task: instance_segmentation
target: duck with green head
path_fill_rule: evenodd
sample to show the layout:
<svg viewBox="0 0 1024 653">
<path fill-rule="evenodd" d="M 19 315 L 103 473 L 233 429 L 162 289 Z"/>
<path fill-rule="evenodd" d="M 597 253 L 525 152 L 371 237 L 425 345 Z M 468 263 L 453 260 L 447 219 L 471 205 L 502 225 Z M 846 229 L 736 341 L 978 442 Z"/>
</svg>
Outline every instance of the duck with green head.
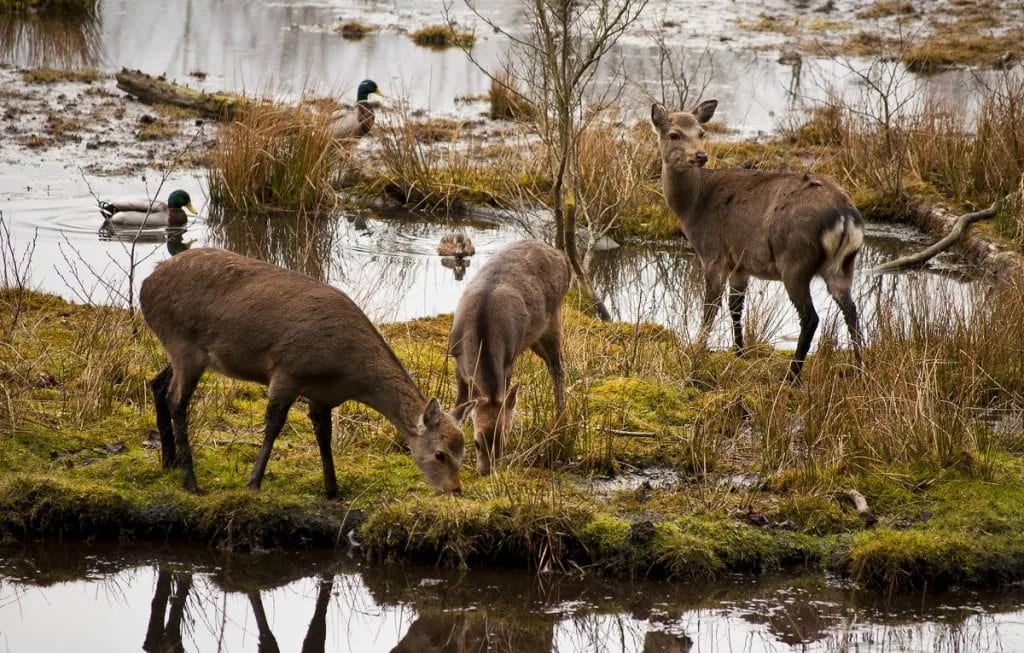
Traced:
<svg viewBox="0 0 1024 653">
<path fill-rule="evenodd" d="M 332 136 L 336 139 L 359 139 L 372 129 L 375 119 L 373 110 L 368 100 L 370 94 L 376 94 L 384 97 L 374 81 L 367 79 L 360 83 L 357 90 L 357 102 L 354 109 L 343 109 L 335 111 L 331 114 L 331 124 L 330 129 Z"/>
<path fill-rule="evenodd" d="M 193 214 L 197 213 L 187 192 L 179 189 L 172 192 L 166 202 L 144 198 L 120 198 L 99 202 L 100 211 L 107 223 L 117 226 L 174 227 L 184 227 L 187 221 L 187 215 L 183 209 L 187 209 Z"/>
</svg>

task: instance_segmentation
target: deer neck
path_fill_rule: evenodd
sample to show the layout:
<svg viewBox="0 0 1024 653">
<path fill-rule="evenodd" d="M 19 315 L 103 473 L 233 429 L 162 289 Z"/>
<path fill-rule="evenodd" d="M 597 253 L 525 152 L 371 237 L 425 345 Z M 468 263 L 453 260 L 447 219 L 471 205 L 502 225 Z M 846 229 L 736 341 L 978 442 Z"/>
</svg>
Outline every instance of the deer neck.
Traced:
<svg viewBox="0 0 1024 653">
<path fill-rule="evenodd" d="M 677 216 L 686 230 L 686 226 L 698 222 L 701 218 L 702 213 L 698 208 L 704 205 L 702 198 L 709 188 L 709 177 L 712 171 L 688 165 L 681 170 L 663 163 L 663 188 L 667 204 Z"/>
<path fill-rule="evenodd" d="M 367 393 L 364 403 L 380 413 L 395 426 L 403 440 L 407 442 L 417 434 L 420 420 L 427 402 L 425 398 L 406 371 L 403 369 L 394 371 L 386 375 L 378 375 L 375 387 Z"/>
</svg>

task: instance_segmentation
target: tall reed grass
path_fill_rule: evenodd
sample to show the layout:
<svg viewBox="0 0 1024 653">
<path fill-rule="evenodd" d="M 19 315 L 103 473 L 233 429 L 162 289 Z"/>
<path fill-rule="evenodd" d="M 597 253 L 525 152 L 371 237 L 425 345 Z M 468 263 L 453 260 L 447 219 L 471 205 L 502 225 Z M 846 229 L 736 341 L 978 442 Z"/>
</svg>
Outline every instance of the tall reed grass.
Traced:
<svg viewBox="0 0 1024 653">
<path fill-rule="evenodd" d="M 233 122 L 220 130 L 217 143 L 209 158 L 208 171 L 212 206 L 234 210 L 279 209 L 317 212 L 330 210 L 337 205 L 337 196 L 332 184 L 346 155 L 328 131 L 332 120 L 327 112 L 313 111 L 302 106 L 288 106 L 264 101 L 247 110 Z"/>
</svg>

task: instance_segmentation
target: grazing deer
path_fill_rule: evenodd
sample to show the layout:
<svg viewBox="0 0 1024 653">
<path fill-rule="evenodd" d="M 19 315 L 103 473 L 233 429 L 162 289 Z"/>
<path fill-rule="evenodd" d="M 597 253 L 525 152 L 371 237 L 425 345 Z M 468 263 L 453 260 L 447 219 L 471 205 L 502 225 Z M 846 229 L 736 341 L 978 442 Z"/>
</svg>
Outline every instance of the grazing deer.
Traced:
<svg viewBox="0 0 1024 653">
<path fill-rule="evenodd" d="M 814 276 L 822 277 L 844 316 L 851 338 L 856 365 L 861 368 L 861 338 L 856 307 L 851 294 L 855 262 L 863 240 L 863 220 L 845 191 L 824 176 L 785 172 L 772 173 L 746 169 L 704 169 L 708 156 L 703 147 L 705 132 L 701 126 L 711 118 L 718 104 L 716 100 L 707 100 L 691 111 L 669 112 L 660 104 L 653 104 L 651 118 L 658 135 L 663 164 L 662 173 L 665 198 L 702 263 L 705 281 L 705 298 L 700 340 L 706 339 L 721 302 L 726 282 L 729 286 L 728 304 L 732 319 L 735 348 L 742 355 L 743 347 L 742 311 L 749 277 L 781 281 L 798 313 L 801 329 L 797 347 L 789 368 L 788 379 L 797 382 L 819 320 L 812 301 L 810 283 Z"/>
<path fill-rule="evenodd" d="M 189 249 L 161 263 L 142 284 L 140 300 L 144 318 L 168 352 L 170 363 L 151 380 L 164 469 L 176 464 L 184 470 L 184 488 L 198 492 L 187 430 L 187 407 L 204 370 L 209 366 L 224 374 L 269 386 L 264 439 L 248 484 L 249 490 L 259 491 L 274 441 L 284 424 L 289 409 L 299 396 L 305 397 L 321 457 L 327 498 L 338 495 L 331 445 L 331 408 L 353 399 L 382 413 L 398 430 L 410 447 L 412 457 L 430 484 L 442 492 L 460 494 L 459 469 L 464 453 L 464 437 L 456 422 L 442 410 L 436 398 L 427 401 L 399 360 L 364 313 L 341 291 L 305 275 L 219 249 Z"/>
<path fill-rule="evenodd" d="M 456 418 L 461 420 L 471 406 L 478 471 L 483 476 L 489 475 L 493 463 L 501 456 L 515 405 L 519 384 L 510 385 L 514 360 L 526 349 L 532 349 L 545 363 L 553 380 L 556 411 L 560 416 L 564 410 L 564 375 L 561 351 L 561 306 L 570 282 L 570 269 L 564 254 L 540 241 L 520 241 L 507 246 L 489 260 L 467 286 L 455 312 L 448 353 L 454 357 L 458 388 Z M 475 404 L 466 404 L 470 397 L 477 399 Z"/>
</svg>

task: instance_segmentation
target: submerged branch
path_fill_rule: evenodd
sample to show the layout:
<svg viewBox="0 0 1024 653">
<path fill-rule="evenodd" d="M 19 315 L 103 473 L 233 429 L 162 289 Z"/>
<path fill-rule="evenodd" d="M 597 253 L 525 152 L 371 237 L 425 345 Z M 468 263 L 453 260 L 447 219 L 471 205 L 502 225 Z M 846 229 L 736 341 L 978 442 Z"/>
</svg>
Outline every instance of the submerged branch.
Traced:
<svg viewBox="0 0 1024 653">
<path fill-rule="evenodd" d="M 998 200 L 986 209 L 961 215 L 948 235 L 929 247 L 919 252 L 886 262 L 871 269 L 871 273 L 879 273 L 897 270 L 922 264 L 942 252 L 948 249 L 961 238 L 969 226 L 975 222 L 993 217 L 998 213 Z"/>
</svg>

